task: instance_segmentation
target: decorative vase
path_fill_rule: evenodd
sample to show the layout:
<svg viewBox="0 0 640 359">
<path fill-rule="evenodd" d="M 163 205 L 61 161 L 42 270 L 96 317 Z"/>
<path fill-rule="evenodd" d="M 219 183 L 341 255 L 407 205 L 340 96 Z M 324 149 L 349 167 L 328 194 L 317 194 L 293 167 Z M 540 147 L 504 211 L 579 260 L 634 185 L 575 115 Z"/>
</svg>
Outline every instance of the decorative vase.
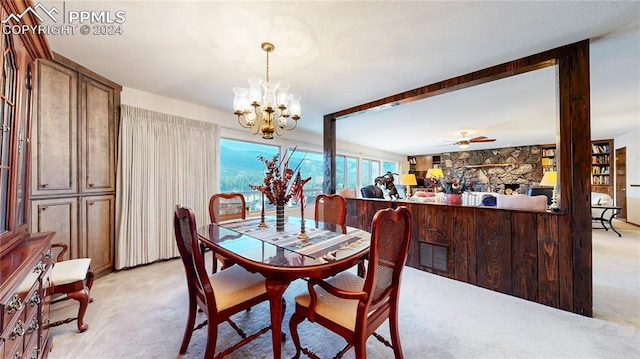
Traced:
<svg viewBox="0 0 640 359">
<path fill-rule="evenodd" d="M 285 230 L 284 229 L 285 211 L 284 205 L 276 205 L 276 230 L 280 232 Z"/>
<path fill-rule="evenodd" d="M 453 193 L 451 194 L 444 194 L 443 201 L 444 204 L 451 205 L 462 205 L 462 194 Z"/>
</svg>

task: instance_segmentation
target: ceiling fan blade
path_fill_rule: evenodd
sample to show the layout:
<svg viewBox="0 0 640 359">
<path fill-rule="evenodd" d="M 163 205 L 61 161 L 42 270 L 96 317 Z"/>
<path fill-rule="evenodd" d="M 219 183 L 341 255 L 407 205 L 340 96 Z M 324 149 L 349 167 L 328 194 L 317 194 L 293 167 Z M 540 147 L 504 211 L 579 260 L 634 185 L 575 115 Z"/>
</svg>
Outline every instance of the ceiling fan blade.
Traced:
<svg viewBox="0 0 640 359">
<path fill-rule="evenodd" d="M 490 139 L 485 137 L 484 139 L 475 138 L 470 140 L 470 142 L 493 142 L 497 140 L 495 139 Z"/>
<path fill-rule="evenodd" d="M 470 139 L 468 139 L 472 142 L 480 141 L 488 138 L 485 136 L 477 136 L 479 137 L 474 137 Z"/>
</svg>

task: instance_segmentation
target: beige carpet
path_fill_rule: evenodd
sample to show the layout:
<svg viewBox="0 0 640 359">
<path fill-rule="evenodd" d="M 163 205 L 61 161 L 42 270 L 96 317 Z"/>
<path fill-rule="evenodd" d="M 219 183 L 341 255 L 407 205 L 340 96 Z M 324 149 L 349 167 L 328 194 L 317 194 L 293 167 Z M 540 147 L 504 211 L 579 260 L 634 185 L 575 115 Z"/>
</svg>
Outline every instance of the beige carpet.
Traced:
<svg viewBox="0 0 640 359">
<path fill-rule="evenodd" d="M 400 311 L 400 329 L 405 358 L 640 358 L 640 229 L 621 222 L 616 222 L 624 236 L 620 238 L 610 231 L 593 230 L 593 272 L 594 318 L 584 317 L 430 274 L 407 267 L 404 272 Z M 54 347 L 48 358 L 177 358 L 186 318 L 186 287 L 182 265 L 178 259 L 109 274 L 96 281 L 91 295 L 95 300 L 89 307 L 86 319 L 90 327 L 86 333 L 78 334 L 74 323 L 50 329 Z M 302 340 L 323 358 L 331 358 L 343 344 L 342 339 L 306 321 L 302 326 Z M 232 354 L 228 358 L 272 358 L 270 331 L 255 341 Z M 235 317 L 242 328 L 253 327 L 268 320 L 268 306 L 262 305 Z M 373 338 L 368 340 L 368 358 L 393 358 L 392 351 Z M 193 337 L 186 358 L 200 358 L 203 354 L 205 331 L 200 329 Z M 58 320 L 77 310 L 75 304 L 69 301 L 55 305 L 52 311 L 52 320 Z M 230 326 L 221 325 L 218 341 L 218 350 L 237 338 Z M 293 307 L 291 297 L 306 285 L 297 281 L 285 293 L 288 300 L 286 325 Z M 290 339 L 283 344 L 283 357 L 290 358 L 295 353 Z M 388 334 L 387 324 L 379 333 Z M 353 358 L 353 350 L 345 356 Z"/>
</svg>

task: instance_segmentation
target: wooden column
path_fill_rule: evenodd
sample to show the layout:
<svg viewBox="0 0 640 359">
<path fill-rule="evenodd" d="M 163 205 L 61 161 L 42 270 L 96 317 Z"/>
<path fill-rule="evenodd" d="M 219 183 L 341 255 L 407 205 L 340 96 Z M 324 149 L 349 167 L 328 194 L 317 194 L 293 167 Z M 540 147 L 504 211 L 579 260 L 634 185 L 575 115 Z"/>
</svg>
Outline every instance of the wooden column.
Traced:
<svg viewBox="0 0 640 359">
<path fill-rule="evenodd" d="M 326 115 L 324 118 L 324 152 L 323 150 L 324 158 L 324 172 L 323 193 L 328 194 L 332 194 L 336 193 L 336 122 L 336 118 L 330 115 Z"/>
</svg>

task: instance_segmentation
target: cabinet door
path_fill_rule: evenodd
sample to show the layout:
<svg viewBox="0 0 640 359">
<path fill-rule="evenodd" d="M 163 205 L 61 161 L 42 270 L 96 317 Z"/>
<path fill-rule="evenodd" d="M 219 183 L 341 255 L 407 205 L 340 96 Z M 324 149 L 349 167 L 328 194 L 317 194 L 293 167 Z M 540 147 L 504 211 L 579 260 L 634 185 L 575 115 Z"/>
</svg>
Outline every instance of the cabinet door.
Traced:
<svg viewBox="0 0 640 359">
<path fill-rule="evenodd" d="M 17 133 L 18 137 L 16 167 L 17 172 L 16 183 L 16 226 L 19 231 L 19 226 L 27 225 L 28 213 L 28 193 L 29 189 L 27 185 L 28 178 L 27 161 L 30 151 L 29 140 L 29 129 L 31 114 L 32 71 L 32 64 L 28 64 L 21 84 L 23 91 L 20 102 L 21 115 L 20 120 L 17 126 Z"/>
<path fill-rule="evenodd" d="M 69 249 L 64 258 L 65 260 L 74 258 L 78 258 L 81 253 L 81 248 L 79 248 L 78 233 L 78 216 L 77 205 L 78 201 L 76 197 L 40 200 L 33 200 L 31 203 L 31 232 L 41 232 L 54 231 L 55 234 L 51 241 L 53 243 L 62 243 L 67 245 Z M 53 252 L 56 257 L 58 252 Z"/>
<path fill-rule="evenodd" d="M 115 195 L 105 195 L 101 196 L 89 196 L 81 198 L 81 237 L 82 247 L 86 249 L 83 256 L 92 258 L 91 267 L 96 276 L 109 273 L 113 270 L 114 254 L 114 242 L 115 230 L 114 226 L 115 204 Z"/>
<path fill-rule="evenodd" d="M 81 131 L 81 172 L 80 191 L 85 193 L 96 192 L 108 192 L 115 191 L 115 148 L 116 130 L 115 126 L 114 89 L 92 79 L 81 75 L 80 81 Z"/>
<path fill-rule="evenodd" d="M 0 98 L 0 237 L 6 232 L 11 235 L 11 193 L 10 189 L 11 179 L 11 174 L 13 170 L 12 153 L 14 137 L 14 130 L 16 111 L 16 94 L 17 70 L 15 51 L 13 47 L 13 38 L 9 35 L 5 34 L 2 40 L 2 45 L 3 53 L 1 54 L 2 70 L 0 81 L 0 89 L 1 93 Z"/>
<path fill-rule="evenodd" d="M 72 194 L 77 192 L 77 72 L 45 60 L 38 60 L 36 104 L 32 137 L 32 169 L 31 196 L 62 194 Z"/>
</svg>

